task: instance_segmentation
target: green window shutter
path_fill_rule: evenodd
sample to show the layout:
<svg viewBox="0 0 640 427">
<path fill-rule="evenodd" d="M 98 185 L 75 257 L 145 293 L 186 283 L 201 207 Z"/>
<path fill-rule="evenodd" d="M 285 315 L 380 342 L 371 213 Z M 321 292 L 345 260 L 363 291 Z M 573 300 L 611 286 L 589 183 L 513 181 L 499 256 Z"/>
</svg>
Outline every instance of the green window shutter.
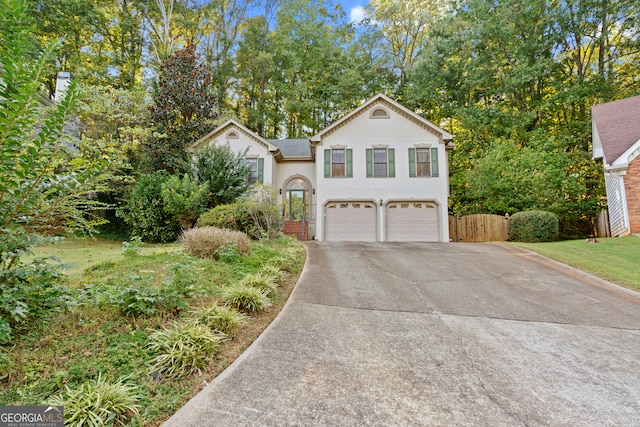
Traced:
<svg viewBox="0 0 640 427">
<path fill-rule="evenodd" d="M 366 149 L 366 177 L 369 178 L 373 177 L 373 154 L 372 149 Z"/>
<path fill-rule="evenodd" d="M 395 177 L 395 149 L 391 148 L 389 148 L 387 152 L 388 156 L 388 177 L 393 178 Z"/>
<path fill-rule="evenodd" d="M 264 180 L 264 158 L 259 158 L 258 161 L 258 176 L 257 178 L 258 182 L 262 184 Z"/>
<path fill-rule="evenodd" d="M 409 176 L 412 177 L 416 177 L 416 149 L 414 148 L 409 148 Z"/>
<path fill-rule="evenodd" d="M 351 178 L 353 177 L 352 154 L 352 149 L 346 149 L 346 176 L 347 178 Z"/>
<path fill-rule="evenodd" d="M 326 178 L 330 178 L 331 176 L 331 150 L 329 149 L 325 149 L 324 152 L 324 177 Z"/>
<path fill-rule="evenodd" d="M 240 164 L 240 168 L 241 170 L 244 169 L 245 165 L 245 160 L 246 159 L 242 158 L 239 163 Z"/>
<path fill-rule="evenodd" d="M 438 148 L 436 147 L 432 147 L 431 150 L 431 167 L 432 177 L 439 177 L 438 156 Z"/>
</svg>

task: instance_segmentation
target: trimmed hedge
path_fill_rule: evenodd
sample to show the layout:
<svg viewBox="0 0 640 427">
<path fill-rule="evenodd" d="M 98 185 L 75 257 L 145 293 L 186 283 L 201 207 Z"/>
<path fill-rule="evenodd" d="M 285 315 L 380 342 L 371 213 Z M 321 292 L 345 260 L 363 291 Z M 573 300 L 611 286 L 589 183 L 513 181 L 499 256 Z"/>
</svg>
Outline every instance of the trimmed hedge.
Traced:
<svg viewBox="0 0 640 427">
<path fill-rule="evenodd" d="M 559 233 L 559 221 L 557 216 L 550 212 L 533 210 L 529 211 L 519 212 L 511 216 L 509 223 L 510 240 L 514 241 L 535 243 L 540 242 L 548 242 L 557 240 Z"/>
</svg>

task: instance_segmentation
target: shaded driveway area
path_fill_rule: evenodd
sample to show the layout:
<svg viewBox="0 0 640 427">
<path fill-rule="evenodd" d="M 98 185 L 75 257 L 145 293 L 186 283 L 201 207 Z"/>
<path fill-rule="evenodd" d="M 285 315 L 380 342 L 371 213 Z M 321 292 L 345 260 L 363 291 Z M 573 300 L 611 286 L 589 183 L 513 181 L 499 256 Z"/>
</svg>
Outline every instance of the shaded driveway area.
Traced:
<svg viewBox="0 0 640 427">
<path fill-rule="evenodd" d="M 242 357 L 168 421 L 165 426 L 343 426 L 640 426 L 640 295 L 526 251 L 497 244 L 346 243 L 308 242 L 308 260 L 299 282 L 282 313 Z"/>
</svg>

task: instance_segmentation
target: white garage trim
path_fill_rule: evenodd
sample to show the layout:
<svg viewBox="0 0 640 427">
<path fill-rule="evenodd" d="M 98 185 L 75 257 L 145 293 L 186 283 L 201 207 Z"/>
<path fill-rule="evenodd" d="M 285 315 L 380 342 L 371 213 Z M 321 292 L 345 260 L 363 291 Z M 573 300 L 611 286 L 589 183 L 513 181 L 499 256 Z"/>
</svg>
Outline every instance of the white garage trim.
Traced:
<svg viewBox="0 0 640 427">
<path fill-rule="evenodd" d="M 369 201 L 330 201 L 325 204 L 325 240 L 330 241 L 376 241 L 377 231 L 377 206 L 375 202 Z"/>
<path fill-rule="evenodd" d="M 385 208 L 386 241 L 404 241 L 427 242 L 435 242 L 439 241 L 440 232 L 439 227 L 439 211 L 437 203 L 429 201 L 388 201 Z"/>
</svg>

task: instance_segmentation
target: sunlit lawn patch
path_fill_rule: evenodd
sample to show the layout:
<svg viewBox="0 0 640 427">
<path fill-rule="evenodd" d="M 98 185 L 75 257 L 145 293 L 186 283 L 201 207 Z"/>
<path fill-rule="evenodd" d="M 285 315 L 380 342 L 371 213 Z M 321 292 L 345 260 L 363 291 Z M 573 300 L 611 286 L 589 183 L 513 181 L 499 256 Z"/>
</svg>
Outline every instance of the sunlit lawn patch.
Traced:
<svg viewBox="0 0 640 427">
<path fill-rule="evenodd" d="M 541 254 L 548 257 L 570 265 L 579 269 L 615 283 L 634 289 L 640 289 L 640 236 L 629 236 L 620 238 L 597 239 L 597 243 L 591 243 L 584 240 L 575 240 L 546 243 L 512 243 L 512 244 Z"/>
</svg>

